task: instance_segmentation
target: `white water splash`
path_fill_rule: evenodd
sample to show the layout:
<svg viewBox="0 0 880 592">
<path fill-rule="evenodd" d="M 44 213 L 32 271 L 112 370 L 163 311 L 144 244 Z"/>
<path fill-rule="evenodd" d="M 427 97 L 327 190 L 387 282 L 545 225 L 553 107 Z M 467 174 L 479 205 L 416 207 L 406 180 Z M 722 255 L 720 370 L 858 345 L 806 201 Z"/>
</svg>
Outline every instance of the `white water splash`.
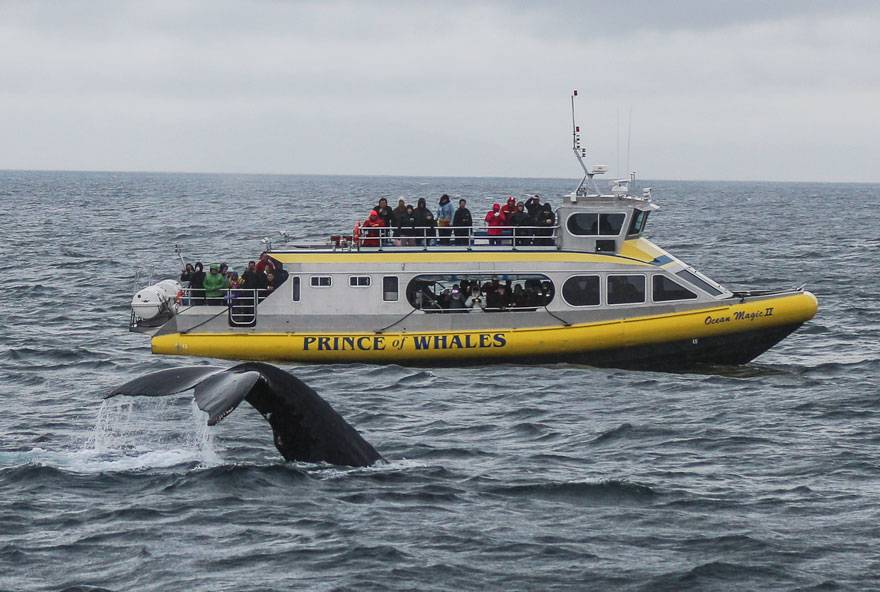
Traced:
<svg viewBox="0 0 880 592">
<path fill-rule="evenodd" d="M 193 399 L 188 406 L 182 406 L 179 399 L 109 399 L 104 401 L 98 411 L 94 429 L 79 450 L 60 453 L 50 453 L 34 450 L 31 461 L 51 465 L 78 472 L 131 471 L 160 468 L 196 463 L 203 467 L 214 466 L 223 463 L 214 448 L 213 431 L 207 425 L 207 414 L 198 409 Z"/>
</svg>

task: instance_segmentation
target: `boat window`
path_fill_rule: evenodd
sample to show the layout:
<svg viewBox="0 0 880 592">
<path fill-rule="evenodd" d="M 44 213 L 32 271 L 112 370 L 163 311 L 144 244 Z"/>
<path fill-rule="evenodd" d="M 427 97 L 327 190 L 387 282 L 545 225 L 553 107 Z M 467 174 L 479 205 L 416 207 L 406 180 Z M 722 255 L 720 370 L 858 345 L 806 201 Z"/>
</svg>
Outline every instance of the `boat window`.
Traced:
<svg viewBox="0 0 880 592">
<path fill-rule="evenodd" d="M 385 276 L 383 279 L 383 301 L 397 301 L 399 297 L 398 294 L 398 278 L 395 276 Z"/>
<path fill-rule="evenodd" d="M 712 285 L 697 275 L 686 269 L 684 269 L 676 273 L 679 277 L 696 286 L 715 297 L 723 293 Z"/>
<path fill-rule="evenodd" d="M 300 293 L 301 285 L 300 277 L 294 276 L 292 279 L 292 301 L 300 301 L 300 297 L 301 297 Z"/>
<path fill-rule="evenodd" d="M 406 292 L 407 299 L 414 308 L 429 312 L 487 312 L 510 311 L 533 311 L 550 303 L 553 299 L 555 291 L 553 283 L 547 276 L 539 274 L 513 274 L 463 273 L 453 274 L 419 275 L 410 280 Z"/>
<path fill-rule="evenodd" d="M 350 287 L 369 287 L 371 284 L 371 280 L 370 276 L 350 276 Z"/>
<path fill-rule="evenodd" d="M 635 234 L 639 234 L 643 231 L 647 221 L 648 216 L 650 212 L 642 210 L 634 210 L 634 214 L 632 220 L 628 233 L 630 235 Z"/>
<path fill-rule="evenodd" d="M 626 215 L 624 214 L 616 213 L 614 214 L 600 214 L 599 219 L 599 235 L 616 235 L 620 234 Z"/>
<path fill-rule="evenodd" d="M 652 279 L 652 295 L 653 301 L 658 302 L 692 299 L 697 298 L 697 294 L 665 276 L 661 275 L 654 275 Z"/>
<path fill-rule="evenodd" d="M 599 276 L 585 276 L 581 275 L 568 278 L 563 285 L 562 292 L 563 299 L 569 304 L 573 306 L 594 306 L 600 304 L 600 285 Z"/>
<path fill-rule="evenodd" d="M 310 279 L 311 287 L 330 287 L 332 283 L 332 280 L 330 276 L 312 276 Z"/>
<path fill-rule="evenodd" d="M 624 304 L 641 303 L 645 301 L 645 276 L 641 275 L 608 275 L 607 282 L 608 294 L 607 296 L 608 304 Z"/>
<path fill-rule="evenodd" d="M 594 213 L 577 213 L 570 216 L 567 220 L 567 227 L 570 233 L 574 235 L 598 235 L 598 214 Z"/>
<path fill-rule="evenodd" d="M 626 215 L 622 213 L 599 214 L 595 213 L 575 213 L 568 217 L 567 222 L 567 228 L 571 234 L 581 236 L 593 236 L 598 235 L 607 236 L 618 235 L 623 225 Z"/>
</svg>

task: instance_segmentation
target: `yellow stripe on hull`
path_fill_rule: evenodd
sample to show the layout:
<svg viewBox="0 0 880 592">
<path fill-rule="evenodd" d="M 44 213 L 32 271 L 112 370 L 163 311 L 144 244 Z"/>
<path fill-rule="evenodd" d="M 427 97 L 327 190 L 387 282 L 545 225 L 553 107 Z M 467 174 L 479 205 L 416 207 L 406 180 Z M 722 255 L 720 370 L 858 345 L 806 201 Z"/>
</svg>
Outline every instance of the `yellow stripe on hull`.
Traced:
<svg viewBox="0 0 880 592">
<path fill-rule="evenodd" d="M 364 362 L 373 363 L 433 363 L 445 361 L 502 361 L 508 358 L 532 358 L 536 356 L 568 356 L 589 352 L 704 338 L 801 324 L 814 316 L 817 310 L 817 300 L 810 292 L 801 292 L 761 300 L 682 312 L 568 326 L 450 332 L 340 333 L 276 333 L 170 334 L 153 336 L 152 352 L 162 354 L 252 360 L 272 360 L 319 363 Z"/>
</svg>

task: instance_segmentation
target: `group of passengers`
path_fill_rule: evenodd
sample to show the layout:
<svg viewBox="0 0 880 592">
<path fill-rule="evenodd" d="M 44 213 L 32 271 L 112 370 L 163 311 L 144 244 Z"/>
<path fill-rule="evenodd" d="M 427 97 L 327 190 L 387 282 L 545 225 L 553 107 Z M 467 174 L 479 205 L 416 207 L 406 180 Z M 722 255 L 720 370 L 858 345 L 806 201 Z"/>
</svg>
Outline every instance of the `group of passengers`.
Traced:
<svg viewBox="0 0 880 592">
<path fill-rule="evenodd" d="M 209 268 L 209 273 L 205 274 L 202 262 L 187 263 L 180 276 L 180 282 L 188 287 L 188 303 L 194 305 L 228 305 L 239 300 L 252 299 L 255 293 L 261 300 L 270 294 L 287 279 L 288 273 L 280 262 L 271 260 L 266 252 L 262 252 L 258 261 L 249 261 L 241 274 L 230 270 L 227 263 L 212 263 Z"/>
<path fill-rule="evenodd" d="M 363 232 L 359 242 L 363 247 L 444 245 L 467 246 L 471 243 L 473 218 L 465 199 L 459 199 L 457 208 L 453 208 L 449 195 L 443 194 L 434 213 L 427 206 L 426 198 L 419 198 L 415 207 L 399 198 L 397 208 L 391 209 L 386 198 L 381 198 L 365 220 L 356 227 L 356 232 Z M 540 196 L 534 195 L 525 202 L 518 202 L 512 195 L 503 207 L 499 203 L 494 204 L 485 217 L 488 238 L 491 245 L 513 244 L 520 246 L 555 244 L 552 236 L 556 218 L 551 206 L 541 202 Z"/>
<path fill-rule="evenodd" d="M 502 281 L 494 279 L 486 282 L 464 280 L 453 285 L 451 289 L 445 288 L 438 294 L 432 291 L 430 284 L 425 284 L 412 295 L 411 301 L 415 308 L 424 310 L 451 311 L 464 311 L 474 308 L 480 308 L 491 312 L 495 311 L 523 309 L 528 310 L 544 306 L 553 299 L 553 285 L 548 281 L 543 282 L 537 279 L 529 279 L 514 285 L 511 280 Z"/>
</svg>

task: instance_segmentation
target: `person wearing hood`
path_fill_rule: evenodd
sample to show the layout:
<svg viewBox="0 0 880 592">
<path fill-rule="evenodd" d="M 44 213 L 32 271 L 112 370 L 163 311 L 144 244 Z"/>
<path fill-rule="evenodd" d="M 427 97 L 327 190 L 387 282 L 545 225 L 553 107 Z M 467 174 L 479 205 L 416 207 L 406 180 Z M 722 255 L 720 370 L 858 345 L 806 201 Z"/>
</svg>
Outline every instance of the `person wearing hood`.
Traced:
<svg viewBox="0 0 880 592">
<path fill-rule="evenodd" d="M 361 242 L 361 246 L 366 247 L 380 247 L 380 237 L 383 231 L 379 229 L 386 227 L 385 221 L 379 216 L 377 210 L 372 210 L 367 219 L 363 222 L 361 226 L 364 230 Z"/>
<path fill-rule="evenodd" d="M 194 269 L 190 277 L 190 283 L 189 285 L 192 302 L 194 304 L 205 304 L 204 286 L 204 282 L 206 275 L 203 269 L 203 264 L 199 261 L 194 265 Z"/>
<path fill-rule="evenodd" d="M 555 241 L 552 237 L 553 233 L 553 227 L 556 223 L 556 217 L 549 203 L 544 203 L 540 210 L 535 224 L 541 228 L 536 232 L 541 238 L 535 240 L 536 244 L 549 245 L 553 245 Z"/>
<path fill-rule="evenodd" d="M 501 245 L 503 241 L 500 237 L 503 235 L 503 231 L 502 227 L 506 225 L 506 219 L 502 212 L 500 203 L 494 203 L 491 210 L 487 214 L 485 218 L 485 222 L 488 228 L 489 241 L 490 245 Z"/>
<path fill-rule="evenodd" d="M 531 245 L 534 231 L 528 227 L 533 226 L 533 219 L 525 212 L 523 202 L 516 203 L 516 210 L 510 217 L 507 224 L 514 227 L 513 231 L 515 235 L 515 244 L 519 246 Z"/>
<path fill-rule="evenodd" d="M 377 213 L 380 218 L 385 222 L 385 226 L 388 227 L 391 225 L 393 213 L 391 209 L 388 204 L 387 199 L 383 197 L 379 199 L 378 204 L 374 209 Z"/>
<path fill-rule="evenodd" d="M 228 287 L 228 282 L 226 277 L 220 273 L 220 266 L 217 264 L 211 264 L 210 269 L 210 273 L 204 278 L 204 290 L 208 305 L 223 305 L 224 301 L 224 292 Z"/>
<path fill-rule="evenodd" d="M 400 242 L 401 246 L 415 246 L 416 228 L 415 210 L 412 205 L 406 205 L 403 213 L 399 216 L 398 220 L 397 233 L 400 237 Z"/>
<path fill-rule="evenodd" d="M 426 200 L 420 197 L 417 202 L 417 206 L 414 211 L 416 227 L 421 227 L 417 232 L 418 239 L 416 243 L 420 246 L 432 244 L 435 233 L 435 220 L 434 216 L 426 206 Z"/>
<path fill-rule="evenodd" d="M 541 199 L 538 194 L 534 194 L 526 201 L 524 205 L 525 209 L 530 217 L 537 219 L 539 212 L 542 208 Z"/>
<path fill-rule="evenodd" d="M 469 243 L 469 236 L 473 221 L 471 213 L 467 207 L 465 199 L 460 199 L 458 206 L 454 213 L 452 222 L 455 236 L 455 244 L 459 246 L 467 246 Z"/>
<path fill-rule="evenodd" d="M 436 219 L 438 228 L 439 242 L 442 245 L 449 245 L 450 241 L 452 220 L 453 216 L 453 208 L 448 194 L 443 194 L 440 198 L 438 208 L 436 214 Z"/>
<path fill-rule="evenodd" d="M 392 210 L 392 214 L 390 226 L 394 229 L 393 232 L 395 237 L 401 237 L 400 229 L 406 220 L 407 211 L 407 207 L 404 199 L 399 199 L 398 202 L 397 207 Z"/>
</svg>

